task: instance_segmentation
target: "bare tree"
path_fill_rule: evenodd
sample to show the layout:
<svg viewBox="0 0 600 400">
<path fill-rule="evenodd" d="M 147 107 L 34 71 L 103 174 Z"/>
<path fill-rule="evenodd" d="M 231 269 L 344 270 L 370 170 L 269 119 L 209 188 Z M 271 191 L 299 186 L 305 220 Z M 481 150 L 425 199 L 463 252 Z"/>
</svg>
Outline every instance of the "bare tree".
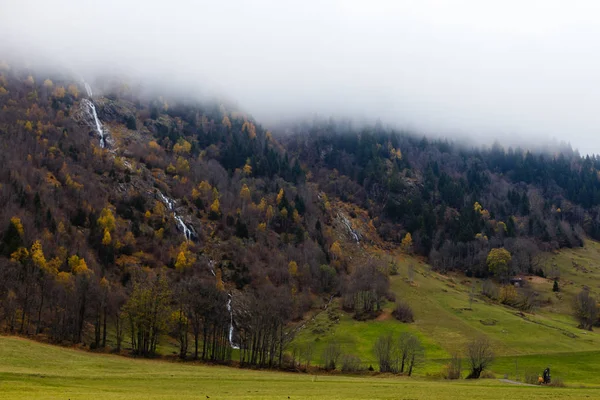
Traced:
<svg viewBox="0 0 600 400">
<path fill-rule="evenodd" d="M 393 338 L 391 334 L 387 334 L 379 337 L 375 343 L 373 351 L 378 361 L 379 367 L 380 372 L 391 372 L 395 373 L 399 371 L 397 371 L 397 351 L 398 349 L 396 341 Z"/>
<path fill-rule="evenodd" d="M 324 350 L 323 354 L 324 366 L 326 370 L 335 370 L 338 360 L 341 355 L 341 345 L 335 340 L 331 340 L 327 345 Z"/>
<path fill-rule="evenodd" d="M 450 361 L 448 365 L 448 373 L 447 378 L 450 379 L 460 379 L 462 371 L 462 360 L 459 354 L 457 353 L 453 353 Z"/>
<path fill-rule="evenodd" d="M 598 308 L 595 299 L 590 294 L 588 289 L 584 289 L 575 297 L 573 305 L 573 313 L 579 324 L 577 327 L 591 331 L 594 324 L 597 320 L 598 312 Z"/>
<path fill-rule="evenodd" d="M 414 369 L 422 360 L 424 355 L 424 349 L 419 339 L 413 334 L 404 332 L 400 336 L 398 342 L 398 347 L 400 363 L 400 367 L 399 372 L 406 372 L 408 376 L 411 376 Z"/>
<path fill-rule="evenodd" d="M 466 352 L 471 371 L 467 379 L 478 379 L 483 371 L 494 361 L 494 355 L 491 343 L 487 337 L 480 337 L 467 344 Z"/>
<path fill-rule="evenodd" d="M 301 355 L 304 360 L 305 364 L 305 367 L 307 368 L 309 367 L 312 360 L 313 355 L 314 351 L 314 343 L 312 342 L 308 342 L 303 346 L 301 351 Z"/>
</svg>

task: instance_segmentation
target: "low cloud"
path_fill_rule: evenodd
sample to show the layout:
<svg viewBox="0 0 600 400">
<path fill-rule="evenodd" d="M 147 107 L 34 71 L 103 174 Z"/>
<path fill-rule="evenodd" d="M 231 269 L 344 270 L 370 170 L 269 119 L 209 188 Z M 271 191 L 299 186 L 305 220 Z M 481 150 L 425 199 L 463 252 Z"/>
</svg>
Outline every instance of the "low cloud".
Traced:
<svg viewBox="0 0 600 400">
<path fill-rule="evenodd" d="M 475 1 L 278 1 L 274 0 L 240 1 L 140 1 L 126 0 L 82 1 L 0 0 L 0 52 L 9 56 L 21 55 L 32 63 L 58 64 L 85 77 L 121 73 L 150 81 L 186 83 L 186 91 L 222 95 L 235 100 L 240 106 L 265 122 L 316 114 L 342 116 L 382 121 L 436 135 L 474 137 L 479 144 L 509 137 L 533 141 L 553 139 L 569 141 L 583 153 L 600 153 L 600 114 L 596 109 L 600 103 L 599 79 L 600 59 L 594 47 L 600 38 L 600 27 L 595 21 L 600 5 L 592 1 L 507 1 L 494 3 Z"/>
</svg>

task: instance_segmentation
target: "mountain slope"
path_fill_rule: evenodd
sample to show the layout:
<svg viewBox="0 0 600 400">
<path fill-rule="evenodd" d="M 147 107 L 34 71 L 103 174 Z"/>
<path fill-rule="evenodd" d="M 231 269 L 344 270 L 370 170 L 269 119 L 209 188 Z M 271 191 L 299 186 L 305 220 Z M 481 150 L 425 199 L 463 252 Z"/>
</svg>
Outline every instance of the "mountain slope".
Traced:
<svg viewBox="0 0 600 400">
<path fill-rule="evenodd" d="M 430 359 L 444 359 L 480 333 L 491 337 L 502 356 L 594 350 L 597 335 L 579 333 L 570 315 L 572 300 L 586 283 L 592 295 L 597 289 L 588 267 L 577 261 L 574 272 L 565 266 L 565 256 L 595 262 L 595 241 L 584 242 L 585 236 L 598 237 L 599 161 L 566 149 L 555 155 L 494 147 L 490 150 L 468 149 L 443 141 L 431 141 L 378 126 L 357 131 L 340 121 L 290 127 L 286 135 L 268 132 L 249 116 L 221 104 L 196 102 L 107 81 L 91 85 L 66 77 L 42 75 L 2 65 L 0 80 L 0 259 L 1 329 L 55 342 L 78 343 L 151 357 L 164 349 L 166 336 L 175 347 L 165 348 L 181 356 L 264 366 L 288 366 L 291 348 L 316 342 L 315 362 L 330 339 L 339 338 L 346 352 L 372 364 L 372 344 L 382 332 L 413 332 L 423 341 Z M 390 317 L 396 299 L 408 302 L 416 314 L 415 324 L 402 324 Z M 506 248 L 513 258 L 500 270 L 490 271 L 486 257 L 493 248 Z M 530 283 L 519 289 L 501 285 L 517 274 Z M 560 282 L 561 294 L 551 293 L 553 280 Z M 476 301 L 468 311 L 470 292 Z"/>
</svg>

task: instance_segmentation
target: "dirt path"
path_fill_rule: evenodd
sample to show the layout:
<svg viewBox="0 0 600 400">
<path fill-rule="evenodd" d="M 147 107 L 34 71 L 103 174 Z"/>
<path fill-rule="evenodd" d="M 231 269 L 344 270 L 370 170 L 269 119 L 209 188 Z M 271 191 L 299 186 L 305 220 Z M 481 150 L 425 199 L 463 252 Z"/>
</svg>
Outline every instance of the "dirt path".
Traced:
<svg viewBox="0 0 600 400">
<path fill-rule="evenodd" d="M 521 382 L 513 380 L 505 379 L 499 379 L 499 381 L 504 383 L 516 385 L 527 386 L 538 386 Z"/>
</svg>

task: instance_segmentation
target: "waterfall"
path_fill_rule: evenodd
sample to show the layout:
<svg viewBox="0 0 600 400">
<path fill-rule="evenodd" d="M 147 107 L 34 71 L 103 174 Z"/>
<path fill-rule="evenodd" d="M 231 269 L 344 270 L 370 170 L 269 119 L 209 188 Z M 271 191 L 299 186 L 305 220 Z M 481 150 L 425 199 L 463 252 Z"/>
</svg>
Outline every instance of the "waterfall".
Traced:
<svg viewBox="0 0 600 400">
<path fill-rule="evenodd" d="M 100 138 L 100 147 L 105 149 L 107 140 L 108 132 L 103 126 L 98 117 L 96 108 L 94 104 L 91 99 L 93 94 L 90 86 L 87 82 L 83 81 L 85 89 L 89 99 L 82 99 L 82 102 L 85 106 L 89 115 L 94 122 L 94 126 L 97 133 Z"/>
<path fill-rule="evenodd" d="M 175 201 L 167 197 L 159 191 L 157 189 L 157 194 L 160 200 L 164 203 L 168 210 L 172 211 L 173 216 L 176 221 L 178 227 L 182 232 L 186 241 L 191 241 L 194 235 L 195 235 L 192 229 L 185 224 L 181 216 L 176 213 L 174 209 Z"/>
<path fill-rule="evenodd" d="M 173 213 L 178 225 L 182 231 L 186 240 L 190 241 L 192 239 L 192 235 L 191 231 L 185 224 L 180 216 L 174 213 Z"/>
<path fill-rule="evenodd" d="M 92 95 L 92 90 L 90 86 L 87 82 L 83 81 L 88 97 L 90 97 L 91 98 L 93 94 Z"/>
<path fill-rule="evenodd" d="M 338 213 L 338 218 L 339 216 L 342 222 L 346 227 L 348 231 L 356 242 L 357 243 L 359 243 L 359 236 L 356 231 L 352 228 L 350 221 L 345 217 L 345 215 Z"/>
<path fill-rule="evenodd" d="M 234 349 L 239 349 L 239 346 L 235 345 L 233 341 L 234 326 L 233 325 L 233 318 L 232 299 L 232 295 L 228 293 L 228 301 L 226 305 L 228 312 L 229 310 L 230 318 L 229 336 L 229 340 L 230 346 Z"/>
<path fill-rule="evenodd" d="M 97 112 L 95 106 L 91 100 L 87 99 L 82 99 L 82 103 L 87 106 L 88 111 L 89 115 L 93 118 L 95 125 L 95 129 L 100 138 L 100 147 L 105 148 L 106 141 L 105 137 L 106 133 L 97 115 Z"/>
</svg>

